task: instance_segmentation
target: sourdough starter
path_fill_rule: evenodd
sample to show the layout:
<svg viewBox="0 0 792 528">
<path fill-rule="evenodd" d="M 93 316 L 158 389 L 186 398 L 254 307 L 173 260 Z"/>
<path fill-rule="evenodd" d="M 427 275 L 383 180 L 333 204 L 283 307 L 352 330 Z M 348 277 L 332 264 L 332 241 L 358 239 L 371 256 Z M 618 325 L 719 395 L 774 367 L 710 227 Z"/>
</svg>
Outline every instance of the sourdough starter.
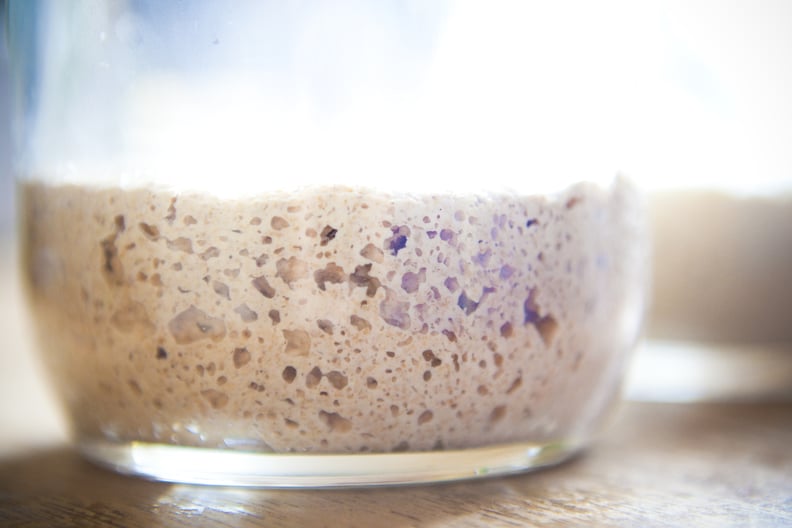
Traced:
<svg viewBox="0 0 792 528">
<path fill-rule="evenodd" d="M 320 187 L 233 200 L 159 190 L 28 183 L 22 188 L 26 277 L 45 358 L 81 440 L 136 441 L 282 452 L 377 452 L 463 448 L 509 442 L 553 442 L 586 437 L 617 394 L 625 356 L 634 343 L 640 322 L 645 285 L 643 224 L 637 199 L 627 183 L 618 180 L 608 189 L 580 183 L 555 196 L 396 195 L 364 189 Z"/>
</svg>

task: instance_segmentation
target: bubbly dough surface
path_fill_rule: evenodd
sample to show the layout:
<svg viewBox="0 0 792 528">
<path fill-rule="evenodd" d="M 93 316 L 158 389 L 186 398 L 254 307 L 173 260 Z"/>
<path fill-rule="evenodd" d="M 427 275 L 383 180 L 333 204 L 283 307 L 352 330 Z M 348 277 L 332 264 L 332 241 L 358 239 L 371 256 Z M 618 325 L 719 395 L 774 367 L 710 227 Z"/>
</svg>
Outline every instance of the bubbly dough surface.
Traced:
<svg viewBox="0 0 792 528">
<path fill-rule="evenodd" d="M 584 434 L 596 424 L 616 393 L 624 359 L 636 336 L 643 286 L 641 222 L 631 186 L 618 181 L 609 189 L 579 183 L 558 196 L 400 196 L 361 189 L 326 187 L 233 200 L 152 190 L 27 183 L 22 188 L 26 277 L 44 354 L 80 436 L 122 441 L 137 440 L 204 446 L 304 452 L 374 452 L 460 448 L 515 441 L 550 441 Z"/>
</svg>

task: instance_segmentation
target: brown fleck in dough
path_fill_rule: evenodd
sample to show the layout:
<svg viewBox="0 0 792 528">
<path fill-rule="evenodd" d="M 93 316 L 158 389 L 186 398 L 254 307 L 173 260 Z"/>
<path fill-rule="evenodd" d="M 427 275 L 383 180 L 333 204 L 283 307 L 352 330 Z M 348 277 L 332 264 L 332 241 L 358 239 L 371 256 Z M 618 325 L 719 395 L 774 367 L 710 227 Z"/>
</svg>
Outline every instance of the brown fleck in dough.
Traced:
<svg viewBox="0 0 792 528">
<path fill-rule="evenodd" d="M 263 296 L 269 299 L 273 298 L 276 293 L 275 289 L 269 283 L 264 275 L 262 275 L 253 279 L 251 283 Z"/>
<path fill-rule="evenodd" d="M 328 225 L 323 228 L 320 234 L 321 240 L 320 245 L 325 246 L 336 237 L 337 231 L 338 230 Z"/>
<path fill-rule="evenodd" d="M 182 344 L 187 344 L 207 338 L 214 340 L 222 339 L 226 333 L 225 323 L 222 319 L 211 317 L 201 310 L 192 305 L 177 315 L 167 324 L 171 334 L 177 343 Z"/>
<path fill-rule="evenodd" d="M 331 432 L 335 432 L 344 433 L 349 432 L 352 428 L 352 422 L 335 412 L 327 412 L 323 410 L 319 410 L 319 419 L 325 423 Z"/>
<path fill-rule="evenodd" d="M 116 226 L 116 230 L 117 232 L 121 232 L 125 231 L 126 227 L 125 219 L 124 215 L 116 215 L 114 222 Z"/>
<path fill-rule="evenodd" d="M 317 320 L 317 326 L 324 332 L 328 334 L 332 335 L 334 330 L 334 326 L 332 322 L 328 320 L 324 319 Z"/>
<path fill-rule="evenodd" d="M 521 387 L 522 385 L 522 377 L 520 376 L 513 381 L 509 387 L 506 392 L 506 394 L 510 394 Z"/>
<path fill-rule="evenodd" d="M 176 211 L 175 204 L 178 198 L 176 197 L 172 197 L 168 209 L 168 213 L 165 218 L 169 224 L 172 224 L 176 218 Z"/>
<path fill-rule="evenodd" d="M 296 377 L 297 373 L 295 368 L 291 366 L 284 367 L 282 374 L 282 378 L 288 383 L 292 383 Z"/>
<path fill-rule="evenodd" d="M 201 395 L 207 400 L 214 409 L 222 409 L 228 404 L 229 400 L 228 396 L 226 393 L 213 389 L 207 389 L 201 391 Z"/>
<path fill-rule="evenodd" d="M 541 318 L 536 324 L 536 328 L 545 344 L 548 345 L 552 342 L 558 329 L 558 324 L 555 319 L 550 315 Z"/>
<path fill-rule="evenodd" d="M 348 378 L 340 372 L 336 371 L 332 371 L 326 374 L 327 380 L 337 389 L 342 389 L 347 386 L 348 382 Z"/>
<path fill-rule="evenodd" d="M 144 332 L 150 332 L 154 330 L 155 326 L 150 319 L 145 307 L 140 302 L 129 301 L 118 309 L 111 318 L 111 322 L 115 328 L 124 333 L 129 333 L 136 330 Z"/>
<path fill-rule="evenodd" d="M 193 253 L 192 242 L 189 238 L 183 237 L 179 237 L 175 239 L 167 241 L 167 245 L 168 249 L 170 249 L 184 252 L 189 254 Z"/>
<path fill-rule="evenodd" d="M 347 277 L 342 267 L 338 266 L 335 262 L 330 262 L 322 269 L 315 271 L 314 274 L 315 281 L 320 290 L 326 290 L 325 283 L 339 284 L 347 281 Z"/>
<path fill-rule="evenodd" d="M 433 417 L 433 412 L 429 410 L 426 410 L 419 415 L 418 419 L 418 423 L 419 425 L 423 425 L 432 421 Z"/>
<path fill-rule="evenodd" d="M 244 303 L 237 306 L 234 310 L 240 317 L 244 322 L 252 322 L 258 320 L 258 314 L 254 311 L 249 308 L 247 304 Z"/>
<path fill-rule="evenodd" d="M 350 275 L 350 281 L 353 285 L 367 288 L 366 289 L 366 295 L 369 297 L 374 297 L 381 284 L 380 280 L 370 275 L 372 264 L 360 265 L 356 267 L 354 272 Z"/>
<path fill-rule="evenodd" d="M 281 278 L 290 288 L 293 287 L 295 282 L 305 278 L 308 276 L 309 270 L 307 263 L 293 256 L 287 259 L 283 258 L 279 259 L 277 263 L 277 272 L 276 276 Z"/>
<path fill-rule="evenodd" d="M 314 367 L 306 375 L 305 384 L 307 388 L 313 388 L 319 384 L 323 376 L 321 371 L 318 367 Z"/>
<path fill-rule="evenodd" d="M 361 250 L 360 255 L 367 259 L 377 263 L 382 263 L 384 260 L 384 254 L 383 250 L 377 247 L 373 243 L 369 243 Z"/>
<path fill-rule="evenodd" d="M 246 365 L 251 361 L 251 355 L 247 348 L 242 348 L 236 348 L 233 353 L 233 363 L 236 368 L 240 368 Z"/>
<path fill-rule="evenodd" d="M 140 222 L 138 225 L 142 232 L 151 240 L 155 241 L 159 238 L 160 234 L 159 229 L 154 225 L 150 225 L 144 222 Z"/>
<path fill-rule="evenodd" d="M 367 320 L 360 317 L 356 315 L 352 315 L 350 318 L 350 324 L 362 332 L 371 332 L 372 326 Z"/>
<path fill-rule="evenodd" d="M 215 293 L 228 300 L 230 300 L 230 291 L 228 285 L 219 281 L 212 281 L 212 287 Z"/>
<path fill-rule="evenodd" d="M 101 245 L 103 256 L 103 266 L 102 270 L 109 284 L 120 285 L 124 284 L 125 279 L 124 268 L 118 254 L 118 249 L 115 243 L 116 239 L 116 235 L 111 235 L 101 241 Z"/>
<path fill-rule="evenodd" d="M 211 246 L 204 251 L 200 254 L 200 258 L 205 261 L 219 256 L 220 252 L 218 248 L 214 246 Z"/>
<path fill-rule="evenodd" d="M 493 409 L 490 418 L 490 422 L 497 422 L 503 419 L 506 413 L 506 405 L 499 405 Z"/>
<path fill-rule="evenodd" d="M 286 340 L 286 345 L 284 351 L 287 355 L 306 356 L 309 354 L 311 346 L 311 340 L 309 334 L 303 330 L 290 330 L 284 329 L 282 331 L 283 335 Z"/>
<path fill-rule="evenodd" d="M 271 220 L 271 227 L 276 230 L 280 230 L 284 229 L 290 225 L 288 221 L 282 217 L 278 216 L 273 216 Z"/>
</svg>

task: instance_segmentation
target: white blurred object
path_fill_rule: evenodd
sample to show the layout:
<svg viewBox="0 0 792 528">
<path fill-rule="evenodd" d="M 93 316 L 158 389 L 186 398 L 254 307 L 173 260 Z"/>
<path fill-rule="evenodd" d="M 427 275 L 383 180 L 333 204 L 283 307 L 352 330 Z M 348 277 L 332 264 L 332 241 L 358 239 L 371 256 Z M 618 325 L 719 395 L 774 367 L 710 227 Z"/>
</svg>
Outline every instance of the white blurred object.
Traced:
<svg viewBox="0 0 792 528">
<path fill-rule="evenodd" d="M 625 394 L 627 399 L 641 401 L 678 402 L 713 401 L 792 401 L 792 343 L 741 345 L 664 341 L 649 340 L 642 345 L 634 358 L 626 380 Z"/>
<path fill-rule="evenodd" d="M 213 45 L 219 57 L 240 56 L 238 33 L 261 32 L 261 46 L 246 63 L 212 66 L 179 78 L 157 78 L 155 67 L 139 75 L 126 51 L 130 40 L 151 46 L 158 36 L 140 17 L 111 10 L 105 16 L 118 18 L 105 33 L 84 35 L 86 68 L 111 56 L 119 96 L 128 98 L 128 113 L 110 118 L 96 105 L 107 86 L 80 87 L 100 93 L 86 97 L 78 122 L 124 132 L 118 140 L 132 172 L 149 171 L 156 180 L 203 187 L 218 193 L 248 193 L 278 180 L 311 182 L 318 172 L 354 185 L 375 178 L 379 188 L 390 178 L 413 178 L 417 187 L 456 188 L 482 180 L 527 192 L 546 192 L 582 178 L 608 180 L 619 171 L 654 189 L 709 187 L 743 193 L 771 193 L 792 187 L 792 31 L 792 3 L 782 0 L 636 2 L 608 0 L 601 2 L 454 2 L 427 9 L 415 1 L 393 9 L 354 1 L 337 3 L 330 11 L 319 3 L 281 9 L 270 3 L 237 4 L 236 9 L 247 9 L 250 21 L 289 20 L 288 30 L 221 25 L 223 11 L 197 25 Z M 108 147 L 91 148 L 92 135 L 85 151 L 61 160 L 63 133 L 40 139 L 36 159 L 46 160 L 50 149 L 64 179 L 109 178 L 117 184 L 117 173 L 103 175 L 102 163 L 91 176 L 91 151 L 113 150 Z M 54 76 L 65 70 L 62 46 L 55 37 L 48 58 Z M 57 119 L 60 93 L 43 91 L 53 98 L 41 120 Z M 196 151 L 204 155 L 191 166 L 188 161 Z M 421 24 L 421 39 L 411 33 Z M 97 20 L 97 11 L 83 16 Z"/>
<path fill-rule="evenodd" d="M 44 376 L 33 338 L 27 306 L 22 294 L 22 286 L 16 250 L 16 241 L 7 237 L 0 237 L 0 290 L 3 294 L 0 304 L 0 400 L 16 404 L 0 406 L 0 432 L 1 442 L 0 457 L 33 449 L 46 447 L 63 443 L 68 435 L 61 409 L 56 404 L 49 381 Z"/>
</svg>

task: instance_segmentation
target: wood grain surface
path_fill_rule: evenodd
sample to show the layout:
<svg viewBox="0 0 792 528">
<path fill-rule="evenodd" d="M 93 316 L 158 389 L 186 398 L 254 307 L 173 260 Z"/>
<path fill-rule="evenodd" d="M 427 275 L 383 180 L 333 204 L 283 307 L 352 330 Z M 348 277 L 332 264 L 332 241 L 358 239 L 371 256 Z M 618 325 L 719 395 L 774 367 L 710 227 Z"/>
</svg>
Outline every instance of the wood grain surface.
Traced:
<svg viewBox="0 0 792 528">
<path fill-rule="evenodd" d="M 118 475 L 84 462 L 69 445 L 62 420 L 54 406 L 31 350 L 24 307 L 19 298 L 13 268 L 0 261 L 7 273 L 0 273 L 0 289 L 5 295 L 0 302 L 0 527 L 111 526 L 345 527 L 470 527 L 551 525 L 556 526 L 792 526 L 792 403 L 694 404 L 625 403 L 612 424 L 589 451 L 562 466 L 518 476 L 440 485 L 356 490 L 257 490 L 165 484 Z"/>
<path fill-rule="evenodd" d="M 614 424 L 587 453 L 559 467 L 513 477 L 441 485 L 359 490 L 256 490 L 164 484 L 113 474 L 81 460 L 66 444 L 0 459 L 0 526 L 271 526 L 275 527 L 398 526 L 458 526 L 462 527 L 551 525 L 666 526 L 792 526 L 792 405 L 697 405 L 634 403 L 625 406 Z"/>
</svg>

